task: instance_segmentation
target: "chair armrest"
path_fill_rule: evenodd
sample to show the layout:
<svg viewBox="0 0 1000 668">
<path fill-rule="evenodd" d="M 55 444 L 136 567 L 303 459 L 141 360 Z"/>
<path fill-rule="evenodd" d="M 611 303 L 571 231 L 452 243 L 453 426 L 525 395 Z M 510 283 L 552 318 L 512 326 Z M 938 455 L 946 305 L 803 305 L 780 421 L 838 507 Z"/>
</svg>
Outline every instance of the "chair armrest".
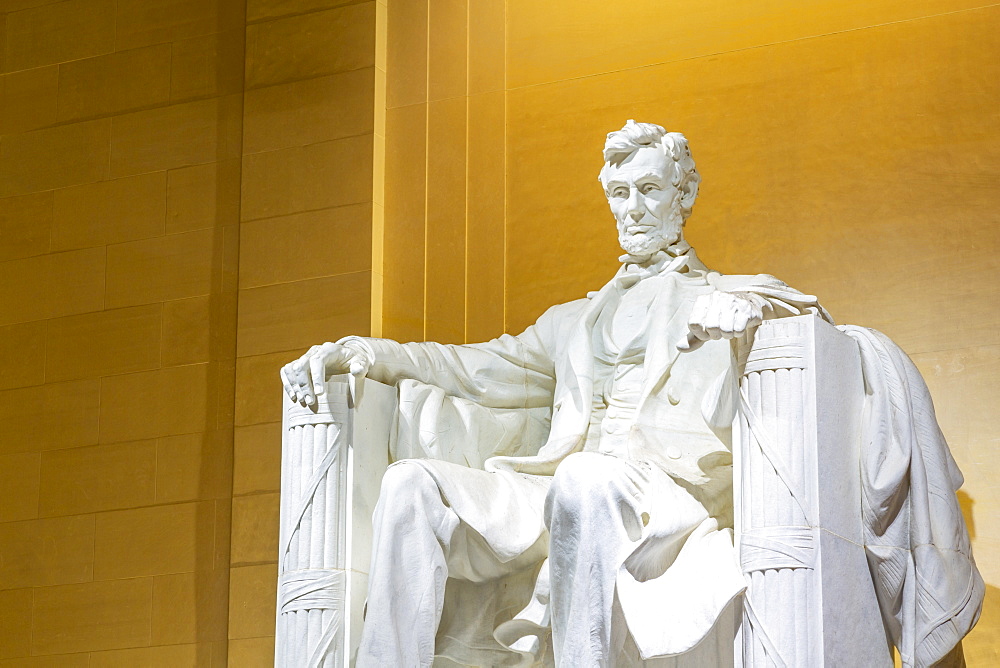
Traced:
<svg viewBox="0 0 1000 668">
<path fill-rule="evenodd" d="M 390 429 L 396 406 L 396 389 L 368 379 L 361 379 L 352 398 L 347 375 L 331 377 L 313 407 L 303 407 L 282 394 L 283 408 L 280 515 L 275 666 L 325 665 L 324 660 L 343 666 L 345 655 L 354 655 L 359 639 L 371 549 L 371 516 L 378 498 L 382 475 L 387 467 Z"/>
<path fill-rule="evenodd" d="M 740 409 L 733 427 L 735 538 L 748 587 L 744 600 L 744 617 L 736 647 L 736 666 L 891 666 L 891 661 L 863 546 L 859 456 L 865 391 L 857 342 L 814 315 L 764 321 L 753 339 L 738 343 Z"/>
</svg>

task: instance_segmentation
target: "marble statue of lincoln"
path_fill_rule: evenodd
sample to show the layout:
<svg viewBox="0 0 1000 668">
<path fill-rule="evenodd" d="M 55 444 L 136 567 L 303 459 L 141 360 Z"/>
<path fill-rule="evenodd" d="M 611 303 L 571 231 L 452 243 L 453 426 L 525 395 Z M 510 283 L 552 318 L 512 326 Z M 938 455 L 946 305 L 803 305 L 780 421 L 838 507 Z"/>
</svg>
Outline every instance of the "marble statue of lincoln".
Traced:
<svg viewBox="0 0 1000 668">
<path fill-rule="evenodd" d="M 830 319 L 814 297 L 800 293 L 769 275 L 725 276 L 706 268 L 683 237 L 684 225 L 694 206 L 700 179 L 686 139 L 659 126 L 631 121 L 607 137 L 600 181 L 617 224 L 622 266 L 608 283 L 586 298 L 552 307 L 522 333 L 468 346 L 355 337 L 317 346 L 281 371 L 286 391 L 293 400 L 311 406 L 316 390 L 330 375 L 348 372 L 393 385 L 411 381 L 442 393 L 437 400 L 477 405 L 469 420 L 514 419 L 511 412 L 544 414 L 544 430 L 508 426 L 508 445 L 492 451 L 479 468 L 434 458 L 400 458 L 386 470 L 375 516 L 367 609 L 357 666 L 430 666 L 440 654 L 467 665 L 526 665 L 546 663 L 575 668 L 628 664 L 639 659 L 683 655 L 702 641 L 746 585 L 733 546 L 731 425 L 735 411 L 732 339 L 752 330 L 766 319 L 810 313 Z M 446 611 L 451 583 L 466 583 L 481 594 L 457 616 Z M 510 604 L 494 585 L 520 575 L 527 586 Z M 476 449 L 478 445 L 457 439 L 452 450 Z M 443 614 L 448 617 L 449 633 L 439 633 Z"/>
</svg>

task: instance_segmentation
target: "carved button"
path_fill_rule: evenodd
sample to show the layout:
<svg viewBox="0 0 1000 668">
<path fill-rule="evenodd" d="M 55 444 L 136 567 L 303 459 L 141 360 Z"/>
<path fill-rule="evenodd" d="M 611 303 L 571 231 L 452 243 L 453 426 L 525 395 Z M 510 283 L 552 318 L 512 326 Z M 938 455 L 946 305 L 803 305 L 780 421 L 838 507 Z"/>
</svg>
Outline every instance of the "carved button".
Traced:
<svg viewBox="0 0 1000 668">
<path fill-rule="evenodd" d="M 637 391 L 639 388 L 638 384 L 634 379 L 630 378 L 614 382 L 613 391 L 614 393 L 619 395 Z"/>
<path fill-rule="evenodd" d="M 668 400 L 671 405 L 677 405 L 680 400 L 676 389 L 674 386 L 668 385 L 667 390 L 667 396 Z"/>
<path fill-rule="evenodd" d="M 613 419 L 618 417 L 618 410 L 614 407 L 609 407 L 607 410 L 607 417 Z"/>
<path fill-rule="evenodd" d="M 679 459 L 681 456 L 681 450 L 676 446 L 672 445 L 667 447 L 666 452 L 667 456 L 671 459 Z"/>
</svg>

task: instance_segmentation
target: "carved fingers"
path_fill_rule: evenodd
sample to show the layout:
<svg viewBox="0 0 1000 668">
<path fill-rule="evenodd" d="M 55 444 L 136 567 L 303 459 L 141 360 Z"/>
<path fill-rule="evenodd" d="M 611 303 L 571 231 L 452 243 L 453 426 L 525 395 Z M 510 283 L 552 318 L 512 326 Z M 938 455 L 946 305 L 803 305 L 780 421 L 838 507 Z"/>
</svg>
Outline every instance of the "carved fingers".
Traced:
<svg viewBox="0 0 1000 668">
<path fill-rule="evenodd" d="M 314 405 L 317 396 L 323 392 L 327 378 L 331 375 L 343 373 L 351 373 L 357 376 L 366 374 L 372 363 L 366 351 L 356 347 L 328 342 L 311 348 L 302 357 L 284 366 L 279 372 L 285 391 L 292 400 L 303 405 Z"/>
<path fill-rule="evenodd" d="M 284 366 L 279 373 L 286 393 L 293 401 L 303 404 L 313 404 L 315 399 L 309 368 L 309 357 L 319 346 L 314 346 L 302 357 Z"/>
<path fill-rule="evenodd" d="M 732 293 L 716 291 L 709 294 L 699 296 L 696 300 L 689 318 L 689 332 L 686 339 L 677 344 L 678 350 L 685 351 L 697 349 L 707 340 L 734 338 L 759 325 L 763 319 L 763 309 L 751 295 L 737 292 Z"/>
</svg>

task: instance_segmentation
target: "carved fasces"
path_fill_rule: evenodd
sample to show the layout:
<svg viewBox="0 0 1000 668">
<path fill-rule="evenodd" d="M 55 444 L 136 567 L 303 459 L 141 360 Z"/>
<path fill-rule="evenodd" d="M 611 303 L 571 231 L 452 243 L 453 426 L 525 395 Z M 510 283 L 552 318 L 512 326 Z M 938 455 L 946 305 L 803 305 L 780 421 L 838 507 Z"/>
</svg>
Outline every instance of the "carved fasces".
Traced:
<svg viewBox="0 0 1000 668">
<path fill-rule="evenodd" d="M 394 389 L 371 381 L 364 381 L 351 393 L 346 376 L 338 376 L 318 385 L 311 404 L 295 402 L 286 391 L 284 398 L 279 546 L 279 567 L 275 665 L 288 668 L 350 666 L 352 650 L 356 648 L 366 584 L 370 546 L 370 518 L 388 456 L 388 427 L 395 409 Z"/>
<path fill-rule="evenodd" d="M 862 544 L 858 468 L 861 411 L 864 391 L 857 347 L 849 337 L 812 315 L 766 321 L 752 338 L 744 337 L 737 346 L 740 375 L 740 409 L 734 436 L 734 491 L 737 548 L 748 586 L 744 599 L 744 617 L 736 648 L 736 666 L 794 666 L 891 665 Z"/>
</svg>

